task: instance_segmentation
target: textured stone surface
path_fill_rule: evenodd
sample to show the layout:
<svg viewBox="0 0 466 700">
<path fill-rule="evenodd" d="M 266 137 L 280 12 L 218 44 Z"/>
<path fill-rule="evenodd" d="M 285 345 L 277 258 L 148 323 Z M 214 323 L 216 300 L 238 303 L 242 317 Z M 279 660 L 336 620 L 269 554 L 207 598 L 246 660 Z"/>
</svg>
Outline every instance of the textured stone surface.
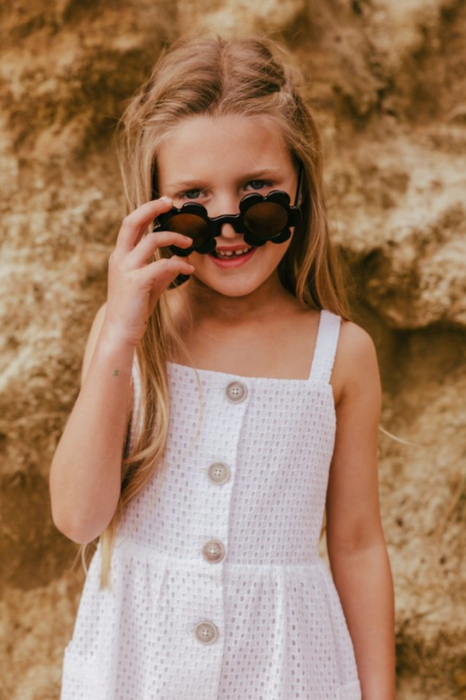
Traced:
<svg viewBox="0 0 466 700">
<path fill-rule="evenodd" d="M 272 34 L 276 32 L 289 31 L 296 27 L 301 20 L 306 17 L 306 7 L 305 0 L 261 0 L 261 2 L 250 2 L 246 0 L 204 0 L 200 2 L 196 0 L 178 0 L 177 6 L 178 30 L 183 33 L 204 31 L 214 33 L 220 32 L 224 35 L 237 33 L 239 27 L 244 32 L 254 32 Z"/>
<path fill-rule="evenodd" d="M 223 33 L 257 31 L 286 39 L 306 77 L 305 92 L 318 110 L 325 141 L 327 189 L 333 235 L 343 248 L 352 276 L 351 292 L 356 321 L 369 330 L 378 347 L 384 393 L 383 427 L 417 445 L 398 444 L 381 434 L 379 444 L 381 509 L 396 586 L 399 699 L 404 700 L 466 698 L 465 604 L 466 414 L 465 190 L 466 102 L 465 3 L 458 0 L 332 0 L 265 0 L 259 3 L 187 0 L 169 3 L 145 0 L 107 2 L 6 0 L 0 10 L 0 186 L 1 196 L 0 345 L 0 700 L 53 700 L 58 697 L 63 649 L 71 633 L 83 578 L 69 570 L 77 547 L 55 530 L 50 515 L 48 476 L 52 455 L 77 394 L 84 344 L 95 309 L 105 300 L 107 263 L 125 210 L 120 175 L 109 139 L 124 102 L 139 85 L 166 39 L 188 31 Z"/>
</svg>

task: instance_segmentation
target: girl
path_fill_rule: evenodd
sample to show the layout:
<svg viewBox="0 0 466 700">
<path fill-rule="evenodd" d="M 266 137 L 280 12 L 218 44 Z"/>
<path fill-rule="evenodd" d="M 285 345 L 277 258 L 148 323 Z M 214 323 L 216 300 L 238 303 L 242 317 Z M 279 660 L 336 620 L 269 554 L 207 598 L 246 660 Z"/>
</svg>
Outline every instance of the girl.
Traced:
<svg viewBox="0 0 466 700">
<path fill-rule="evenodd" d="M 229 40 L 216 39 L 181 40 L 161 56 L 148 80 L 129 103 L 121 119 L 120 155 L 128 208 L 109 262 L 108 298 L 96 315 L 85 352 L 81 390 L 53 459 L 50 486 L 54 523 L 67 537 L 84 546 L 99 538 L 84 586 L 74 632 L 64 654 L 61 700 L 392 700 L 394 696 L 394 600 L 392 578 L 379 512 L 376 451 L 381 405 L 381 387 L 374 345 L 369 335 L 350 319 L 338 261 L 329 240 L 322 181 L 321 141 L 314 116 L 299 94 L 296 78 L 277 44 L 253 38 Z M 332 575 L 317 551 L 325 507 L 327 546 Z"/>
</svg>

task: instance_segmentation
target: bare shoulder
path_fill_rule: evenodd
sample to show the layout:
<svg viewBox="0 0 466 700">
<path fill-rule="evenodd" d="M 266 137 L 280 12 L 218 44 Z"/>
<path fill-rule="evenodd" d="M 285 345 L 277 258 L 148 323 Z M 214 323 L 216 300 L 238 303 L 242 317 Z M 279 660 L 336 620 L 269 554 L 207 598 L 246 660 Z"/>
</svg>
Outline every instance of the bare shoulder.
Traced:
<svg viewBox="0 0 466 700">
<path fill-rule="evenodd" d="M 375 388 L 375 391 L 380 391 L 380 379 L 376 347 L 370 334 L 363 328 L 355 322 L 342 319 L 341 324 L 332 380 L 335 391 L 335 401 L 337 405 L 351 394 L 364 390 L 371 386 Z"/>
</svg>

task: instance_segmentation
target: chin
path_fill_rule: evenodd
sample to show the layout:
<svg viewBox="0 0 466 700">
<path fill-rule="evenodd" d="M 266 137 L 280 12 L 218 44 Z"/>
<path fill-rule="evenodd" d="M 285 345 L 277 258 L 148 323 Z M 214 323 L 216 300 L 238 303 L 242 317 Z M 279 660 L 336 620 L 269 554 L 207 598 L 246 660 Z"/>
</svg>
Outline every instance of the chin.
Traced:
<svg viewBox="0 0 466 700">
<path fill-rule="evenodd" d="M 232 279 L 227 281 L 207 279 L 201 279 L 201 283 L 221 295 L 233 298 L 246 296 L 252 293 L 260 286 L 260 281 L 256 284 L 249 281 L 240 282 L 237 280 Z"/>
<path fill-rule="evenodd" d="M 190 277 L 195 284 L 197 283 L 225 296 L 232 297 L 240 297 L 253 293 L 266 280 L 271 273 L 264 275 L 253 274 L 243 275 L 226 275 L 222 277 L 222 272 L 217 277 L 210 274 L 202 274 L 206 271 L 197 270 Z"/>
</svg>

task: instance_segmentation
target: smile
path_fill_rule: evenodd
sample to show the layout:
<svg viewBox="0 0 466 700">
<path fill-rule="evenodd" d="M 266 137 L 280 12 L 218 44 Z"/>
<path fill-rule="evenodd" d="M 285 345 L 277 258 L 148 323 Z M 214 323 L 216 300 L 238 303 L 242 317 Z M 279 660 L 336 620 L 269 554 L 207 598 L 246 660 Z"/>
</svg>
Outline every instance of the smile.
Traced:
<svg viewBox="0 0 466 700">
<path fill-rule="evenodd" d="M 209 258 L 216 266 L 223 268 L 230 268 L 242 266 L 248 262 L 252 257 L 257 249 L 257 247 L 253 247 L 245 252 L 236 252 L 232 254 L 225 254 L 220 257 L 209 252 L 206 257 Z"/>
</svg>

